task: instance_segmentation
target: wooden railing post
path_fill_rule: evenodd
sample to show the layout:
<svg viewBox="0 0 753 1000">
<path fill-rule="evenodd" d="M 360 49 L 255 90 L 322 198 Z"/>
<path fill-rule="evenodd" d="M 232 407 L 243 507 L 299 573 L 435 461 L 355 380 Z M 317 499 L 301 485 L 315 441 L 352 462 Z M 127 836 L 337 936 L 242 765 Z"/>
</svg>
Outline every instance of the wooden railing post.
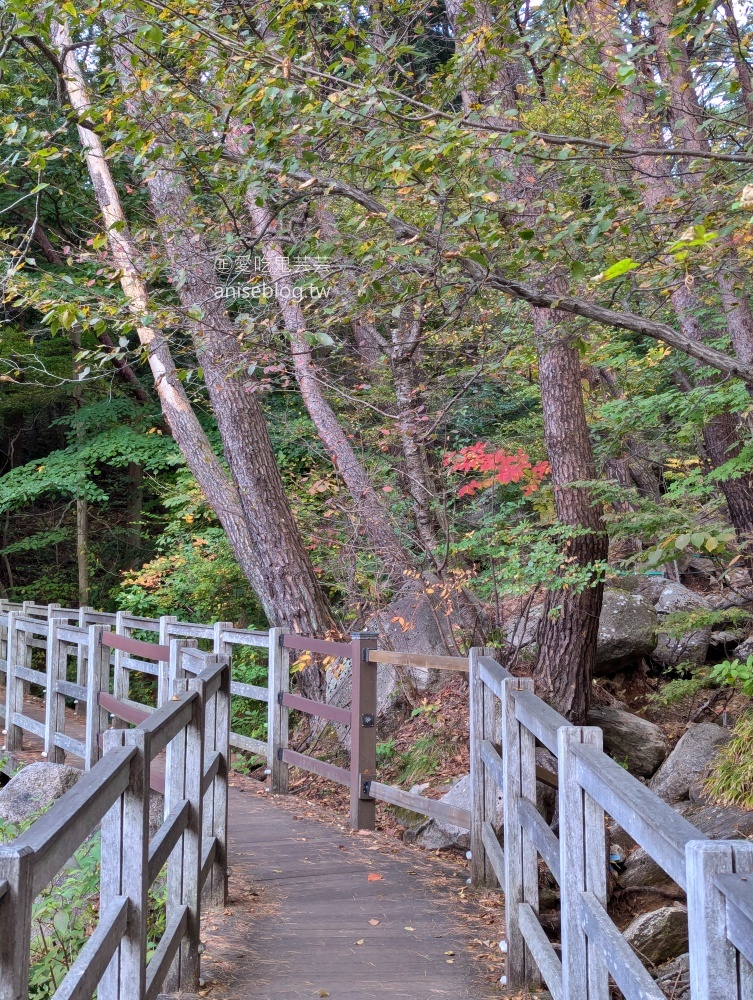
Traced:
<svg viewBox="0 0 753 1000">
<path fill-rule="evenodd" d="M 269 628 L 268 665 L 268 767 L 271 772 L 270 790 L 274 794 L 286 794 L 288 790 L 288 765 L 282 761 L 282 753 L 288 747 L 289 709 L 279 703 L 283 693 L 288 693 L 290 688 L 290 651 L 282 646 L 284 628 Z"/>
<path fill-rule="evenodd" d="M 728 911 L 724 895 L 714 884 L 714 876 L 731 873 L 753 875 L 753 844 L 739 841 L 692 841 L 686 845 L 686 858 L 691 1000 L 748 1000 L 753 994 L 753 968 L 727 938 Z"/>
<path fill-rule="evenodd" d="M 516 719 L 514 691 L 534 691 L 533 678 L 516 677 L 503 680 L 502 725 L 502 753 L 504 773 L 503 798 L 504 821 L 505 895 L 505 922 L 507 946 L 506 971 L 508 988 L 517 989 L 540 986 L 540 974 L 529 949 L 525 944 L 519 921 L 519 908 L 522 903 L 528 903 L 537 915 L 539 907 L 537 852 L 531 841 L 524 833 L 519 818 L 519 805 L 524 798 L 536 806 L 535 736 Z"/>
<path fill-rule="evenodd" d="M 0 847 L 0 885 L 7 882 L 7 888 L 0 900 L 0 1000 L 28 1000 L 29 990 L 28 986 L 32 907 L 33 902 L 32 879 L 33 850 L 28 847 L 15 848 L 9 845 Z"/>
<path fill-rule="evenodd" d="M 164 701 L 186 690 L 186 673 L 181 666 L 181 650 L 185 647 L 195 648 L 198 640 L 181 637 L 170 639 L 169 644 L 170 651 L 167 676 L 163 683 L 167 685 L 164 694 Z M 178 748 L 181 739 L 185 740 L 185 733 L 168 744 L 165 753 L 165 772 L 167 777 L 172 774 L 173 762 L 173 756 Z M 167 816 L 175 801 L 172 797 L 174 784 L 166 780 L 164 800 L 164 815 Z"/>
<path fill-rule="evenodd" d="M 187 826 L 170 857 L 167 867 L 167 925 L 183 904 L 189 909 L 185 935 L 165 981 L 164 992 L 185 991 L 196 994 L 199 984 L 200 960 L 198 950 L 200 935 L 199 927 L 202 826 L 202 786 L 204 763 L 204 682 L 192 677 L 187 682 L 178 677 L 175 683 L 175 694 L 180 688 L 197 691 L 200 697 L 194 700 L 191 721 L 171 743 L 174 748 L 170 761 L 169 779 L 171 803 L 187 798 L 189 805 Z"/>
<path fill-rule="evenodd" d="M 77 647 L 76 668 L 76 683 L 81 686 L 86 686 L 88 670 L 86 657 L 88 649 L 86 645 L 82 644 Z M 81 606 L 79 609 L 78 620 L 78 628 L 86 628 L 86 614 L 91 610 L 91 606 Z M 85 701 L 76 701 L 74 709 L 77 715 L 81 715 L 88 711 L 88 699 Z"/>
<path fill-rule="evenodd" d="M 483 822 L 494 824 L 497 820 L 497 800 L 498 790 L 496 782 L 487 776 L 481 753 L 483 741 L 499 742 L 499 714 L 496 696 L 484 686 L 479 673 L 479 657 L 493 654 L 493 649 L 474 647 L 469 654 L 469 666 L 470 770 L 471 792 L 470 870 L 472 882 L 477 885 L 495 886 L 497 881 L 494 871 L 487 858 L 483 842 Z"/>
<path fill-rule="evenodd" d="M 105 752 L 113 746 L 133 746 L 137 751 L 131 762 L 129 784 L 121 798 L 103 818 L 101 830 L 101 895 L 103 908 L 117 896 L 127 896 L 129 901 L 128 923 L 117 952 L 98 990 L 99 1000 L 143 1000 L 146 986 L 146 947 L 147 943 L 150 751 L 150 736 L 139 728 L 127 730 L 109 730 L 105 735 Z"/>
<path fill-rule="evenodd" d="M 24 656 L 22 665 L 26 665 L 27 653 L 26 633 L 16 628 L 16 613 L 10 612 L 8 616 L 8 626 L 6 676 L 5 750 L 12 751 L 23 749 L 23 730 L 13 723 L 13 714 L 23 712 L 23 685 L 16 677 L 16 667 Z"/>
<path fill-rule="evenodd" d="M 597 948 L 589 946 L 580 915 L 581 896 L 585 891 L 591 892 L 606 909 L 606 874 L 607 862 L 604 811 L 582 788 L 577 780 L 574 744 L 589 744 L 602 750 L 603 732 L 595 727 L 563 727 L 558 730 L 558 771 L 561 913 L 562 967 L 563 977 L 563 1000 L 608 1000 L 609 990 L 607 970 L 602 956 Z"/>
<path fill-rule="evenodd" d="M 169 692 L 170 678 L 170 662 L 161 661 L 157 664 L 158 672 L 157 706 L 161 707 L 170 696 Z M 160 645 L 170 645 L 169 632 L 169 626 L 178 621 L 177 616 L 161 616 L 159 620 L 159 636 L 158 641 Z"/>
<path fill-rule="evenodd" d="M 351 634 L 352 654 L 351 748 L 350 783 L 350 824 L 352 829 L 375 829 L 376 819 L 376 800 L 369 794 L 369 782 L 376 779 L 377 668 L 376 664 L 368 663 L 366 657 L 369 649 L 377 648 L 378 637 L 376 633 L 362 632 Z"/>
<path fill-rule="evenodd" d="M 49 622 L 46 653 L 46 681 L 47 685 L 45 703 L 45 753 L 47 761 L 53 763 L 63 763 L 65 759 L 65 752 L 55 745 L 55 735 L 65 730 L 65 695 L 57 693 L 57 681 L 67 679 L 67 655 L 64 647 L 58 637 L 58 629 L 61 622 L 66 623 L 64 619 L 50 618 Z"/>
<path fill-rule="evenodd" d="M 85 767 L 88 771 L 102 757 L 98 738 L 109 729 L 109 713 L 99 704 L 99 693 L 109 691 L 109 648 L 103 646 L 101 640 L 105 627 L 101 625 L 90 625 L 88 629 L 86 648 L 86 661 L 87 671 L 85 680 L 87 692 L 85 742 L 86 749 L 85 758 Z"/>
<path fill-rule="evenodd" d="M 123 650 L 113 649 L 113 696 L 120 701 L 129 700 L 129 671 L 125 668 L 123 661 L 127 654 Z M 126 612 L 118 611 L 115 617 L 115 634 L 120 635 L 129 635 L 131 630 L 124 626 L 123 622 Z M 112 723 L 114 728 L 124 728 L 126 724 L 121 720 L 114 718 Z"/>
<path fill-rule="evenodd" d="M 203 804 L 203 839 L 206 844 L 216 837 L 215 857 L 205 883 L 202 898 L 207 905 L 222 908 L 227 904 L 227 836 L 228 814 L 228 781 L 230 757 L 230 686 L 231 678 L 229 657 L 225 655 L 214 655 L 206 660 L 204 667 L 216 664 L 224 664 L 220 688 L 204 707 L 204 737 L 205 759 L 208 763 L 217 751 L 221 754 L 219 769 L 204 797 Z"/>
</svg>

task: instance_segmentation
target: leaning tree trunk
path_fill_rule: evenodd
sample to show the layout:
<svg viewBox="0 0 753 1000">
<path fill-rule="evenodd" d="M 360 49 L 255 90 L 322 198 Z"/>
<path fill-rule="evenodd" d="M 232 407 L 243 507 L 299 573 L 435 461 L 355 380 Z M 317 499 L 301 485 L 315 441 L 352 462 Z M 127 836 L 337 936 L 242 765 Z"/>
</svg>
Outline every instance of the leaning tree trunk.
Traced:
<svg viewBox="0 0 753 1000">
<path fill-rule="evenodd" d="M 224 380 L 224 373 L 210 366 L 206 379 L 223 418 L 221 430 L 230 430 L 230 438 L 225 442 L 229 460 L 246 464 L 249 475 L 254 476 L 259 488 L 253 497 L 242 497 L 243 481 L 232 481 L 212 448 L 187 397 L 168 346 L 156 330 L 142 322 L 149 309 L 148 293 L 138 267 L 139 253 L 126 225 L 124 212 L 98 135 L 79 125 L 79 136 L 107 234 L 110 253 L 120 273 L 121 286 L 138 326 L 139 342 L 145 347 L 161 406 L 175 439 L 207 501 L 220 520 L 239 564 L 257 595 L 270 622 L 301 632 L 321 633 L 333 628 L 332 619 L 286 500 L 263 420 L 252 420 L 250 430 L 240 417 L 249 401 L 247 394 L 240 393 L 237 379 Z M 82 118 L 90 109 L 84 77 L 73 53 L 70 33 L 62 23 L 52 22 L 52 44 L 63 59 L 63 77 L 72 106 Z M 238 422 L 234 421 L 233 406 L 241 403 Z M 188 239 L 192 233 L 185 229 L 183 235 Z M 247 520 L 249 506 L 253 518 Z"/>
<path fill-rule="evenodd" d="M 603 525 L 600 505 L 594 501 L 589 489 L 571 484 L 595 479 L 596 475 L 583 399 L 578 351 L 559 312 L 535 309 L 533 317 L 539 352 L 539 375 L 542 400 L 545 443 L 551 468 L 558 521 L 574 530 L 563 555 L 569 565 L 582 569 L 587 581 L 583 589 L 561 589 L 548 592 L 537 640 L 539 651 L 535 674 L 543 696 L 557 710 L 577 724 L 583 724 L 589 707 L 603 590 L 594 567 L 608 556 L 608 539 Z"/>
</svg>

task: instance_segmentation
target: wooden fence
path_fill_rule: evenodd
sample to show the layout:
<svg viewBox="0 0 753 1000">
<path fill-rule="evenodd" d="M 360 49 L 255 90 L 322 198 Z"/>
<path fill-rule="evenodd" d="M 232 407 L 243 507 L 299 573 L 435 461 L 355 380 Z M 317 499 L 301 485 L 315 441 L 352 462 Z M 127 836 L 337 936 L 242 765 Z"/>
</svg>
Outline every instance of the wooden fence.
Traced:
<svg viewBox="0 0 753 1000">
<path fill-rule="evenodd" d="M 27 1000 L 33 902 L 101 823 L 100 920 L 55 992 L 56 1000 L 88 1000 L 96 989 L 99 1000 L 155 1000 L 163 989 L 197 993 L 199 985 L 199 922 L 203 897 L 208 906 L 226 905 L 226 873 L 227 785 L 229 756 L 230 670 L 228 657 L 186 649 L 176 663 L 175 677 L 169 679 L 172 697 L 136 728 L 107 730 L 103 755 L 77 783 L 10 845 L 0 846 L 0 1000 Z M 147 964 L 148 889 L 167 865 L 167 925 L 155 952 Z M 169 754 L 165 819 L 149 841 L 150 779 L 154 759 L 167 747 Z"/>
<path fill-rule="evenodd" d="M 280 649 L 270 644 L 268 632 L 234 628 L 232 623 L 182 623 L 173 617 L 147 618 L 122 612 L 110 613 L 25 602 L 19 605 L 0 600 L 0 680 L 5 682 L 5 697 L 0 703 L 0 718 L 4 719 L 3 748 L 10 751 L 22 749 L 24 731 L 43 739 L 47 758 L 59 762 L 65 752 L 81 757 L 87 769 L 99 759 L 101 735 L 107 727 L 106 698 L 101 703 L 100 692 L 107 692 L 120 704 L 116 727 L 156 708 L 131 699 L 131 676 L 136 673 L 154 678 L 157 683 L 157 708 L 164 703 L 168 673 L 173 669 L 180 649 L 204 641 L 216 655 L 232 656 L 234 647 L 249 646 L 268 650 L 268 670 L 271 678 L 279 671 Z M 232 731 L 231 746 L 272 760 L 275 756 L 271 726 L 267 742 Z M 76 712 L 86 716 L 86 741 L 75 740 L 65 732 L 65 699 L 74 699 Z M 23 713 L 23 698 L 31 686 L 42 690 L 45 702 L 45 722 Z M 232 695 L 269 704 L 268 688 L 232 680 Z M 102 656 L 99 636 L 109 632 L 139 645 L 111 642 L 108 654 Z M 133 639 L 133 632 L 152 633 L 157 641 L 150 644 Z M 45 651 L 45 670 L 33 667 L 36 650 Z M 123 713 L 124 707 L 134 710 L 128 719 Z M 75 672 L 76 681 L 67 679 Z"/>
<path fill-rule="evenodd" d="M 545 982 L 554 1000 L 609 1000 L 611 979 L 627 1000 L 666 1000 L 664 995 L 607 913 L 608 852 L 604 816 L 609 815 L 687 892 L 692 1000 L 751 1000 L 753 988 L 753 844 L 743 841 L 711 841 L 602 751 L 602 731 L 595 727 L 574 727 L 533 694 L 533 680 L 513 676 L 478 648 L 470 656 L 472 825 L 471 829 L 472 873 L 476 883 L 502 886 L 505 896 L 506 985 L 516 989 Z M 536 742 L 558 757 L 559 840 L 536 808 Z M 560 889 L 561 957 L 556 953 L 539 920 L 539 857 L 546 865 Z M 502 791 L 504 847 L 497 836 L 497 792 Z"/>
</svg>

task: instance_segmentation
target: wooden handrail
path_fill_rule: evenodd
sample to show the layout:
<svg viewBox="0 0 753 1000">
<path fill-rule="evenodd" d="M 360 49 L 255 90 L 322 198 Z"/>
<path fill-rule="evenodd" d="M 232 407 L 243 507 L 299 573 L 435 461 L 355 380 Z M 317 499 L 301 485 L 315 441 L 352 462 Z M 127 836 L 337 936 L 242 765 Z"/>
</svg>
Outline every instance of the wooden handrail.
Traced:
<svg viewBox="0 0 753 1000">
<path fill-rule="evenodd" d="M 397 652 L 386 650 L 369 649 L 367 662 L 428 669 L 449 670 L 468 672 L 468 659 L 464 657 L 447 656 Z"/>
</svg>

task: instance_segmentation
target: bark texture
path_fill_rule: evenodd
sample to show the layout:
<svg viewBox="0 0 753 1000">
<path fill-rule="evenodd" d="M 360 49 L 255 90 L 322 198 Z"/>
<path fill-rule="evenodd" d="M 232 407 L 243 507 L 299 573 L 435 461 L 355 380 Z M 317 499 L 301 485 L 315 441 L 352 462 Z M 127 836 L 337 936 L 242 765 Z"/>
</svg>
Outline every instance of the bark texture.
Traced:
<svg viewBox="0 0 753 1000">
<path fill-rule="evenodd" d="M 586 488 L 571 486 L 573 482 L 596 479 L 596 475 L 583 399 L 578 350 L 568 334 L 567 322 L 555 311 L 534 310 L 534 320 L 539 352 L 539 379 L 541 388 L 545 442 L 551 468 L 558 521 L 574 529 L 575 535 L 567 541 L 565 558 L 588 571 L 589 567 L 607 558 L 608 540 L 602 521 L 602 511 Z M 589 705 L 603 592 L 602 583 L 595 583 L 578 592 L 568 589 L 549 591 L 538 634 L 539 651 L 535 674 L 543 697 L 556 709 L 576 724 L 584 724 Z"/>
</svg>

